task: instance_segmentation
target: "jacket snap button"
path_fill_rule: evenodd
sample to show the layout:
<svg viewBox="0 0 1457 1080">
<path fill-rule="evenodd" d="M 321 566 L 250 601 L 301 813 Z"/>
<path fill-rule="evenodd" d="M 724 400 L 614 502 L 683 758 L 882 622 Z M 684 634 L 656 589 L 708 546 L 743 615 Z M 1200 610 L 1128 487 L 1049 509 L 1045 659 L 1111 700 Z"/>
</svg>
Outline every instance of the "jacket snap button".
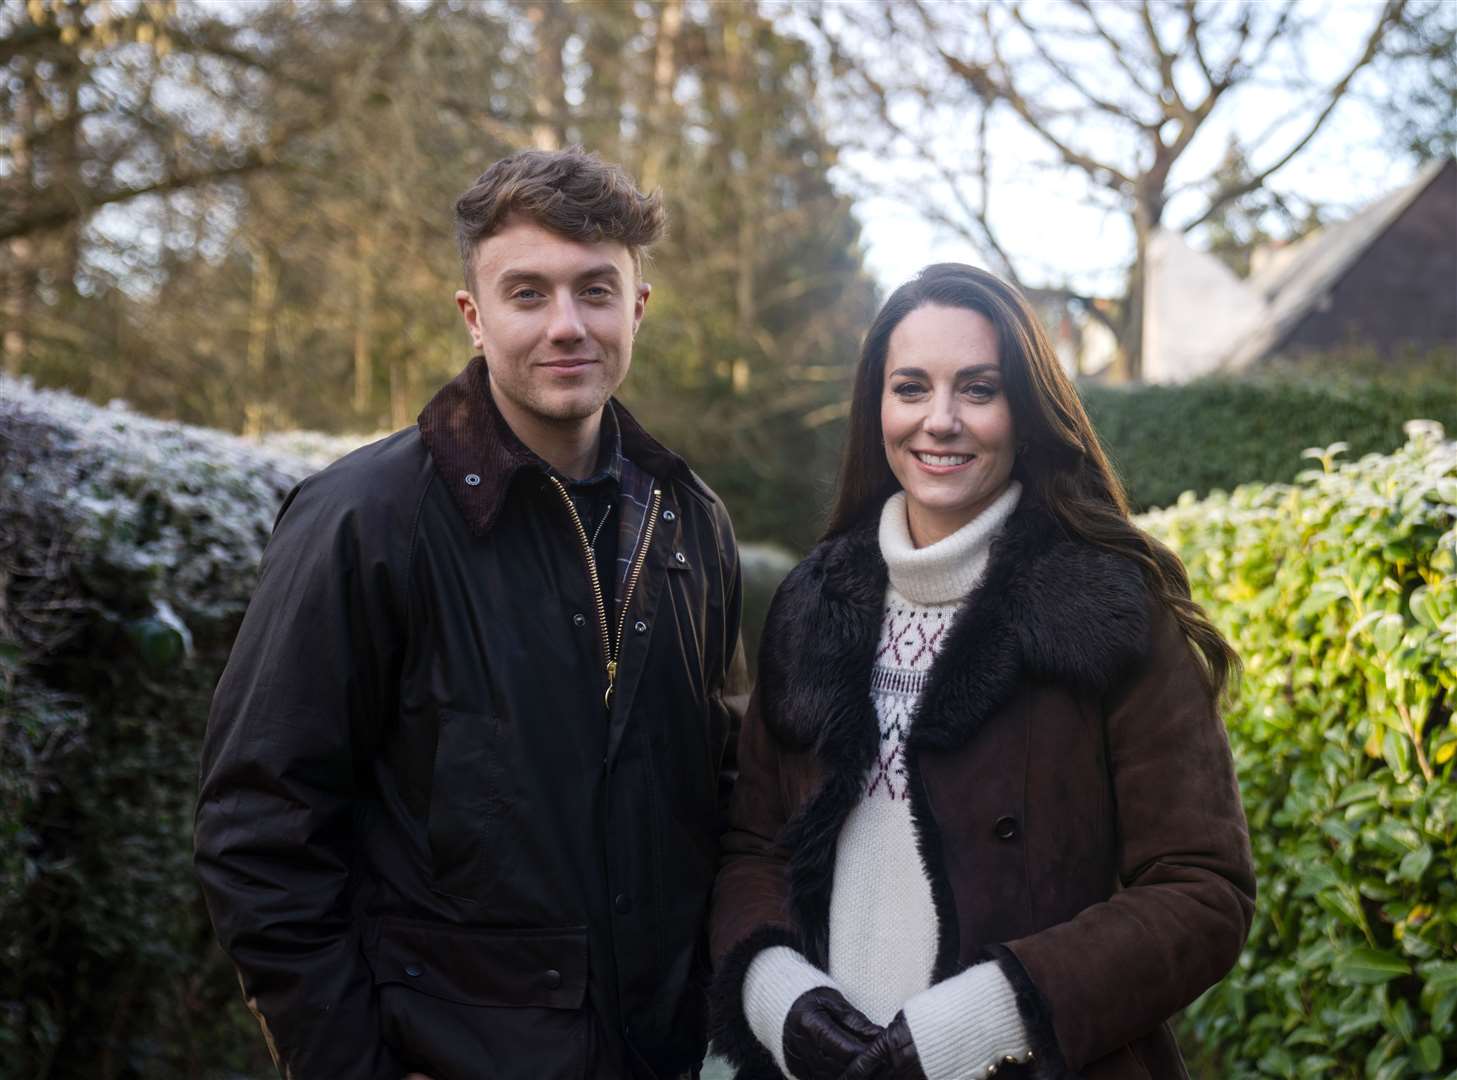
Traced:
<svg viewBox="0 0 1457 1080">
<path fill-rule="evenodd" d="M 629 897 L 625 894 L 618 894 L 615 898 L 614 903 L 614 907 L 617 913 L 625 915 L 631 910 L 631 902 Z"/>
<path fill-rule="evenodd" d="M 562 978 L 561 974 L 558 970 L 552 969 L 546 972 L 544 978 L 545 985 L 549 989 L 556 989 L 560 987 L 562 983 Z"/>
<path fill-rule="evenodd" d="M 677 562 L 681 564 L 686 562 L 686 556 L 682 552 L 678 552 L 673 556 Z"/>
<path fill-rule="evenodd" d="M 669 509 L 663 511 L 662 516 L 663 520 L 670 522 L 674 521 L 676 518 L 675 512 Z"/>
<path fill-rule="evenodd" d="M 586 623 L 586 618 L 584 614 L 580 613 L 575 613 L 572 618 L 574 625 L 578 627 L 583 627 Z"/>
<path fill-rule="evenodd" d="M 995 823 L 994 828 L 995 834 L 1000 840 L 1011 840 L 1017 833 L 1017 823 L 1014 817 L 1008 816 L 1001 816 Z"/>
<path fill-rule="evenodd" d="M 419 977 L 422 973 L 422 968 L 416 964 L 410 964 L 405 967 L 405 974 L 410 977 Z"/>
<path fill-rule="evenodd" d="M 634 623 L 634 631 L 639 634 L 645 633 L 648 628 L 646 622 L 642 620 L 639 620 Z"/>
<path fill-rule="evenodd" d="M 469 486 L 474 487 L 479 485 L 481 481 L 480 475 L 474 473 L 470 473 L 465 476 L 465 483 Z"/>
</svg>

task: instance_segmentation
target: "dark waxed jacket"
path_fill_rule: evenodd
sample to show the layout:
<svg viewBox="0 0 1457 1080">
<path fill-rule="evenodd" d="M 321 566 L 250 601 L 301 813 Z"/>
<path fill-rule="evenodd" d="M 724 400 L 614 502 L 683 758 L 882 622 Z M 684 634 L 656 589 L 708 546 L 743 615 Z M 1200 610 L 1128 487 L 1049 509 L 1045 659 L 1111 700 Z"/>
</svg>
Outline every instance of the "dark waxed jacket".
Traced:
<svg viewBox="0 0 1457 1080">
<path fill-rule="evenodd" d="M 957 614 L 935 659 L 907 740 L 906 760 L 911 812 L 937 915 L 936 982 L 988 958 L 1003 963 L 1036 1051 L 1031 1066 L 1011 1065 L 998 1076 L 1085 1077 L 1089 1080 L 1170 1080 L 1187 1075 L 1166 1021 L 1232 967 L 1248 934 L 1255 890 L 1248 836 L 1224 726 L 1208 698 L 1196 658 L 1172 614 L 1153 600 L 1135 563 L 1073 539 L 1026 494 L 993 547 L 981 585 Z M 825 967 L 837 837 L 860 798 L 881 740 L 869 686 L 888 577 L 873 522 L 823 543 L 785 580 L 771 607 L 761 647 L 759 680 L 744 723 L 730 824 L 712 912 L 717 1045 L 753 1080 L 780 1075 L 749 1030 L 740 1001 L 747 964 L 766 945 L 786 943 Z"/>
<path fill-rule="evenodd" d="M 484 362 L 478 357 L 424 409 L 416 426 L 356 452 L 301 484 L 285 502 L 208 723 L 196 826 L 196 862 L 216 930 L 287 1077 L 395 1079 L 414 1068 L 437 1079 L 675 1075 L 698 1066 L 706 1044 L 706 913 L 717 857 L 743 667 L 737 650 L 741 583 L 732 531 L 722 506 L 680 460 L 657 444 L 614 402 L 625 456 L 654 479 L 660 497 L 628 609 L 610 709 L 597 610 L 584 554 L 565 500 L 495 411 Z"/>
</svg>

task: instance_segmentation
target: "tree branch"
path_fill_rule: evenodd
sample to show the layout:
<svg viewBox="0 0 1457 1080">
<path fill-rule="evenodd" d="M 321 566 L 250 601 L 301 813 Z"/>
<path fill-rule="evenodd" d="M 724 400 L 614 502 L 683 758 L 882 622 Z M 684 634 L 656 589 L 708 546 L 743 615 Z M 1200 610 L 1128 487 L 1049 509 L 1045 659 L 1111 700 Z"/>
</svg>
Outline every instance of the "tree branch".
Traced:
<svg viewBox="0 0 1457 1080">
<path fill-rule="evenodd" d="M 266 148 L 251 151 L 237 162 L 203 169 L 180 172 L 151 183 L 128 186 L 105 192 L 87 192 L 83 201 L 60 205 L 43 206 L 17 216 L 0 211 L 0 241 L 58 228 L 80 219 L 103 206 L 125 202 L 145 195 L 164 194 L 205 183 L 227 179 L 270 168 L 281 167 Z"/>
<path fill-rule="evenodd" d="M 1186 232 L 1208 220 L 1224 206 L 1264 185 L 1272 175 L 1287 164 L 1310 142 L 1345 95 L 1355 77 L 1379 52 L 1386 33 L 1402 16 L 1407 0 L 1387 0 L 1381 16 L 1371 33 L 1361 54 L 1331 90 L 1325 105 L 1306 131 L 1283 155 L 1267 168 L 1243 181 L 1215 193 L 1203 213 L 1180 228 Z"/>
</svg>

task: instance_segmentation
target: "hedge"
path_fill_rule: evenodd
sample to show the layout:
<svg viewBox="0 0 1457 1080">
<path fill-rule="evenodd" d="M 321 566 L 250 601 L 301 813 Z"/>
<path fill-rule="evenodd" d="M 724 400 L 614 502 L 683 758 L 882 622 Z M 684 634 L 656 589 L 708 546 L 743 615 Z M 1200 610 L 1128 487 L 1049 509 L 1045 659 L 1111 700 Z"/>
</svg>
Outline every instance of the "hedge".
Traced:
<svg viewBox="0 0 1457 1080">
<path fill-rule="evenodd" d="M 228 436 L 147 419 L 4 381 L 0 383 L 0 874 L 0 1075 L 35 1077 L 196 1076 L 220 1070 L 271 1071 L 256 1026 L 246 1014 L 230 967 L 215 945 L 190 865 L 190 838 L 199 746 L 210 694 L 243 612 L 276 508 L 290 486 L 313 467 L 297 458 L 260 450 Z"/>
<path fill-rule="evenodd" d="M 1457 790 L 1452 783 L 1457 736 L 1457 448 L 1435 425 L 1415 423 L 1410 442 L 1393 454 L 1346 462 L 1342 443 L 1309 454 L 1318 463 L 1292 484 L 1251 485 L 1144 516 L 1140 523 L 1180 552 L 1196 593 L 1246 663 L 1243 685 L 1227 716 L 1255 853 L 1260 892 L 1252 934 L 1235 971 L 1188 1010 L 1183 1025 L 1207 1075 L 1221 1077 L 1436 1077 L 1457 1067 Z"/>
<path fill-rule="evenodd" d="M 1457 355 L 1448 353 L 1444 365 L 1434 359 L 1423 378 L 1381 379 L 1323 373 L 1307 368 L 1244 379 L 1209 378 L 1182 385 L 1079 386 L 1084 404 L 1137 509 L 1170 506 L 1187 490 L 1202 496 L 1249 482 L 1291 482 L 1301 468 L 1300 455 L 1305 448 L 1345 441 L 1354 457 L 1370 452 L 1389 453 L 1403 443 L 1402 424 L 1413 417 L 1430 418 L 1457 432 Z"/>
</svg>

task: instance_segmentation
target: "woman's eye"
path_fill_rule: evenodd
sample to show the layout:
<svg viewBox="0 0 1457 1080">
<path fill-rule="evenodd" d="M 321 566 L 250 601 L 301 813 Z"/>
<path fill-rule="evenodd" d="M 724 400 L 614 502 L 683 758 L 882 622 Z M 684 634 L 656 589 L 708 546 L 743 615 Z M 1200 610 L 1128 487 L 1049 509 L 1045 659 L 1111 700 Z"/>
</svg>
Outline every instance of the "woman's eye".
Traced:
<svg viewBox="0 0 1457 1080">
<path fill-rule="evenodd" d="M 908 381 L 892 385 L 891 394 L 901 397 L 910 397 L 920 393 L 922 388 L 920 384 Z"/>
<path fill-rule="evenodd" d="M 972 397 L 979 400 L 984 400 L 993 397 L 998 391 L 998 387 L 994 384 L 986 382 L 977 382 L 968 385 L 966 392 Z"/>
</svg>

